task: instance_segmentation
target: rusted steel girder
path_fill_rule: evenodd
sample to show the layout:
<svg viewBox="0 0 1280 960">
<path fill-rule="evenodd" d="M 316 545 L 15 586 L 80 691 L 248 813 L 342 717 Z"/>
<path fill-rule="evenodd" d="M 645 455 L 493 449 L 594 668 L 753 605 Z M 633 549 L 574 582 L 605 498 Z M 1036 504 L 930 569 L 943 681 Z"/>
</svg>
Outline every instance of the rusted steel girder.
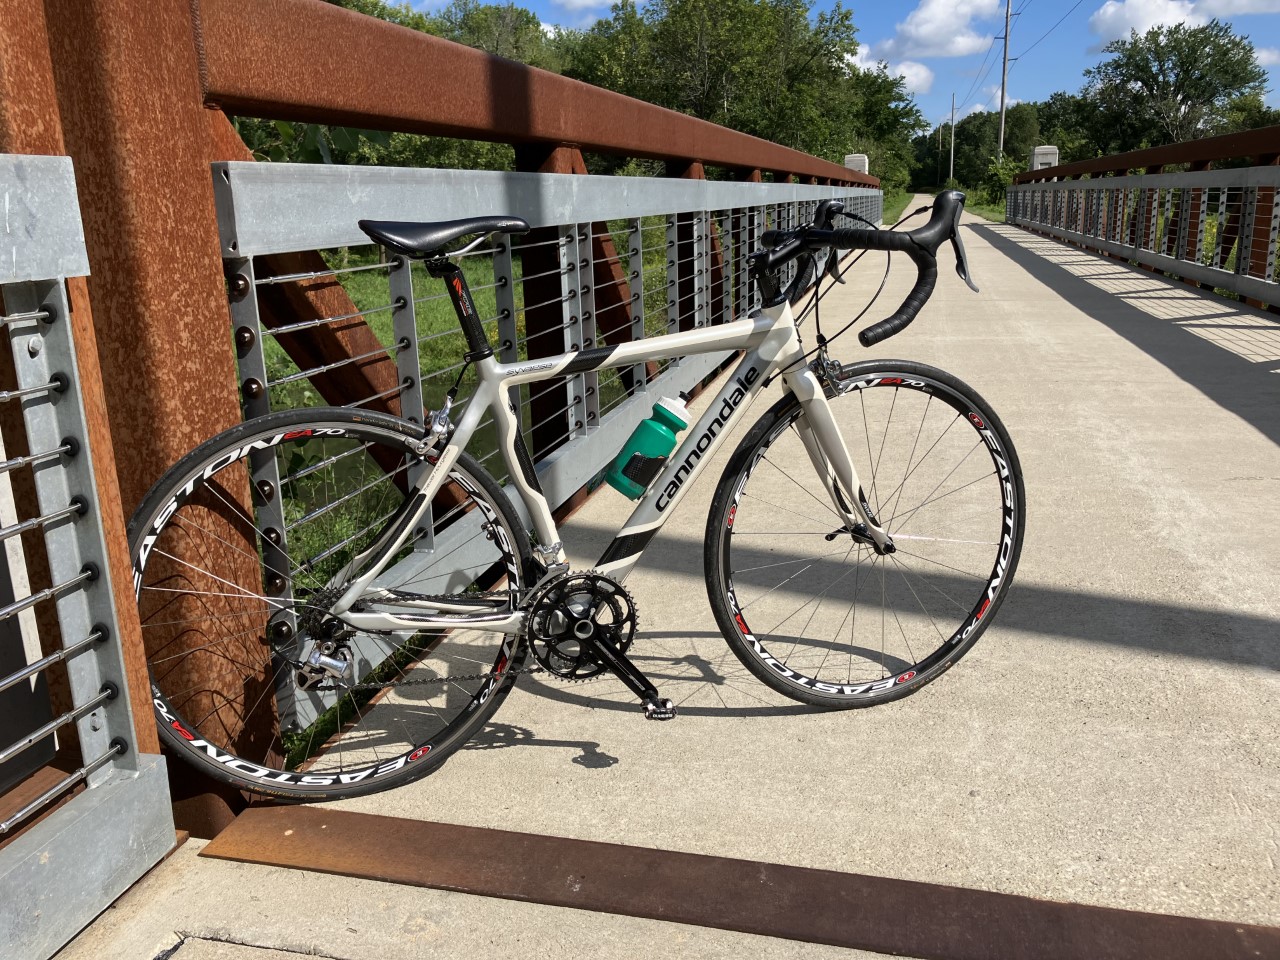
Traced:
<svg viewBox="0 0 1280 960">
<path fill-rule="evenodd" d="M 322 324 L 295 335 L 279 336 L 278 342 L 300 370 L 317 369 L 358 355 L 367 359 L 310 378 L 321 398 L 333 405 L 359 404 L 364 408 L 401 415 L 396 364 L 389 354 L 376 353 L 384 347 L 363 317 L 353 316 L 359 311 L 336 278 L 320 276 L 314 279 L 262 286 L 258 292 L 262 324 L 271 329 L 291 323 L 334 317 L 349 317 L 337 323 Z M 218 111 L 208 111 L 209 160 L 254 160 L 226 116 Z M 258 270 L 262 276 L 322 273 L 329 268 L 317 251 L 298 252 L 259 257 Z"/>
<path fill-rule="evenodd" d="M 75 161 L 88 256 L 94 271 L 87 287 L 94 317 L 123 503 L 130 511 L 168 466 L 204 439 L 241 420 L 209 164 L 208 110 L 204 109 L 188 0 L 152 0 L 142 17 L 134 0 L 46 0 L 53 77 L 67 151 Z M 242 690 L 271 680 L 270 652 L 257 642 L 217 647 L 220 656 L 184 674 L 208 701 L 223 704 L 209 715 L 230 737 L 250 741 L 263 736 L 263 727 L 234 714 Z M 175 797 L 191 796 L 175 804 L 175 821 L 200 836 L 210 836 L 233 818 L 237 797 L 216 797 L 216 787 L 184 763 L 169 765 Z M 254 592 L 261 589 L 255 544 L 247 543 L 220 556 L 220 574 Z M 163 597 L 156 593 L 141 617 L 166 624 L 195 614 L 158 608 Z M 156 651 L 178 641 L 167 629 L 143 629 L 147 650 Z M 208 645 L 224 640 L 213 626 L 207 626 Z M 248 476 L 236 494 L 248 503 Z"/>
<path fill-rule="evenodd" d="M 658 159 L 691 159 L 729 168 L 762 168 L 878 188 L 879 181 L 829 161 L 606 90 L 314 0 L 200 0 L 196 5 L 196 38 L 201 50 L 205 100 L 233 113 L 514 143 L 573 144 L 584 150 Z"/>
<path fill-rule="evenodd" d="M 134 736 L 139 752 L 159 753 L 137 610 L 130 591 L 123 586 L 132 582 L 125 530 L 126 514 L 117 480 L 117 463 L 100 366 L 94 320 L 86 278 L 68 278 L 66 285 L 72 312 L 70 316 L 89 443 L 95 463 L 95 492 L 112 582 L 117 585 L 115 604 L 130 698 L 134 711 Z M 44 6 L 41 0 L 0 0 L 0 153 L 66 155 Z M 42 534 L 36 532 L 22 536 L 23 551 L 33 591 L 51 585 Z M 8 457 L 27 454 L 25 429 L 18 404 L 0 406 L 0 422 Z M 34 486 L 28 470 L 10 473 L 16 504 L 26 517 L 38 515 Z M 35 608 L 45 654 L 59 636 L 55 611 L 48 603 Z M 70 705 L 64 676 L 54 681 L 51 691 L 63 711 Z M 12 366 L 6 343 L 5 366 Z"/>
</svg>

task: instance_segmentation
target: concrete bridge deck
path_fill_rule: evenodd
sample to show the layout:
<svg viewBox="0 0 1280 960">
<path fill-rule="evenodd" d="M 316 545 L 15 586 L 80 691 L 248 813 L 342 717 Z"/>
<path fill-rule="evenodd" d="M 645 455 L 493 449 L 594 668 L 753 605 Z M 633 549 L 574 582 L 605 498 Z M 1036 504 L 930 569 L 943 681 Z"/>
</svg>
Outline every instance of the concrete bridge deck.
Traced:
<svg viewBox="0 0 1280 960">
<path fill-rule="evenodd" d="M 683 711 L 673 724 L 647 724 L 616 681 L 565 687 L 526 677 L 483 737 L 419 785 L 340 805 L 350 810 L 782 863 L 1186 916 L 1280 926 L 1280 767 L 1276 731 L 1280 681 L 1280 324 L 1270 315 L 1018 229 L 965 216 L 965 238 L 982 294 L 969 293 L 947 266 L 932 304 L 909 331 L 877 347 L 876 354 L 934 362 L 978 388 L 1006 423 L 1022 458 L 1027 491 L 1027 533 L 1018 579 L 994 626 L 956 668 L 912 698 L 865 711 L 819 714 L 771 694 L 740 667 L 717 634 L 701 585 L 702 532 L 718 469 L 708 470 L 630 580 L 643 620 L 633 653 Z M 274 956 L 234 944 L 346 958 L 696 956 L 857 956 L 855 951 L 701 928 L 195 858 L 193 842 L 141 884 L 60 955 L 152 957 L 190 935 L 172 955 L 180 960 Z M 605 489 L 572 518 L 563 532 L 577 562 L 588 567 L 626 516 L 627 501 Z M 882 261 L 868 256 L 853 281 L 824 301 L 827 328 L 857 309 L 878 281 Z M 878 316 L 899 302 L 911 280 L 906 262 L 895 268 Z M 851 334 L 835 344 L 842 360 L 866 356 Z"/>
</svg>

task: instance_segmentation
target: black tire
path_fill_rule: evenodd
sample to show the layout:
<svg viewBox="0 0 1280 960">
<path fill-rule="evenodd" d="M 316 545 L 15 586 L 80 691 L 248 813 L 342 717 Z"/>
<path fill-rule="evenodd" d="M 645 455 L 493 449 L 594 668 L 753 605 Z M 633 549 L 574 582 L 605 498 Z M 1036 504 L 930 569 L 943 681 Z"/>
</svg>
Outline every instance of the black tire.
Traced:
<svg viewBox="0 0 1280 960">
<path fill-rule="evenodd" d="M 425 776 L 477 732 L 503 701 L 526 654 L 520 637 L 476 629 L 338 637 L 332 656 L 353 663 L 346 677 L 301 690 L 295 680 L 298 663 L 337 625 L 321 614 L 340 596 L 348 564 L 384 532 L 406 496 L 408 472 L 433 468 L 412 452 L 415 425 L 386 415 L 331 408 L 285 411 L 241 424 L 206 442 L 169 470 L 146 497 L 129 524 L 131 558 L 160 736 L 172 752 L 203 771 L 240 789 L 295 801 L 331 800 L 384 790 Z M 462 454 L 434 501 L 429 528 L 420 527 L 375 584 L 425 595 L 491 592 L 493 609 L 510 609 L 524 584 L 530 557 L 529 537 L 499 485 L 472 457 Z M 364 690 L 344 689 L 354 681 L 379 683 L 391 679 L 431 682 Z M 280 479 L 274 489 L 248 473 L 273 461 Z M 283 514 L 284 536 L 271 524 Z M 245 508 L 253 481 L 252 516 Z"/>
<path fill-rule="evenodd" d="M 865 707 L 905 697 L 940 676 L 972 647 L 1000 608 L 1016 570 L 1023 538 L 1025 503 L 1018 457 L 1000 420 L 971 388 L 943 371 L 919 363 L 876 360 L 845 366 L 828 398 L 876 519 L 890 532 L 898 551 L 883 558 L 844 531 L 794 427 L 802 409 L 793 396 L 777 402 L 744 437 L 720 479 L 708 519 L 705 562 L 709 599 L 717 621 L 733 652 L 765 684 L 795 700 L 829 708 Z"/>
</svg>

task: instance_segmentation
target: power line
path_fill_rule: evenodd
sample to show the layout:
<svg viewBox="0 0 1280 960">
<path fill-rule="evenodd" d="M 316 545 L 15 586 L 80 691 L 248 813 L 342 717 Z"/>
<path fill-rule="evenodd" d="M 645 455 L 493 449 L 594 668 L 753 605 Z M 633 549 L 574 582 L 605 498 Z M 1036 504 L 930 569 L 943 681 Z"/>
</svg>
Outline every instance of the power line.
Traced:
<svg viewBox="0 0 1280 960">
<path fill-rule="evenodd" d="M 1020 55 L 1013 59 L 1018 60 L 1027 54 L 1046 38 L 1076 9 L 1080 6 L 1083 0 L 1077 0 L 1077 2 L 1047 31 Z"/>
<path fill-rule="evenodd" d="M 975 80 L 969 89 L 961 99 L 961 103 L 967 103 L 970 96 L 977 87 L 978 83 L 976 79 L 986 65 L 988 59 L 993 51 L 997 38 L 993 37 L 988 49 L 987 53 L 975 74 Z"/>
<path fill-rule="evenodd" d="M 995 67 L 996 61 L 993 59 L 986 72 L 981 79 L 970 88 L 970 92 L 980 88 L 992 71 Z M 963 112 L 970 104 L 967 94 L 960 108 Z M 993 46 L 994 48 L 994 39 Z"/>
</svg>

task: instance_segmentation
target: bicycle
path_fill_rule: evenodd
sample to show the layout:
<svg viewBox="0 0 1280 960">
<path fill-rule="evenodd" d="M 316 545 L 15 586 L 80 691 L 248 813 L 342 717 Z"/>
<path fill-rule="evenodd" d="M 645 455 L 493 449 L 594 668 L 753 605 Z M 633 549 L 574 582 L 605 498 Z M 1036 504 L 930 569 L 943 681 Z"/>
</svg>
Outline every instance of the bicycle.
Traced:
<svg viewBox="0 0 1280 960">
<path fill-rule="evenodd" d="M 825 201 L 810 225 L 767 233 L 748 263 L 764 302 L 758 313 L 726 324 L 507 364 L 495 360 L 462 272 L 443 248 L 463 238 L 524 232 L 526 222 L 505 216 L 426 224 L 361 221 L 368 236 L 397 254 L 423 259 L 431 276 L 444 280 L 468 345 L 463 364 L 477 371 L 476 390 L 455 424 L 456 384 L 426 423 L 339 407 L 285 411 L 243 423 L 202 444 L 169 470 L 149 493 L 128 527 L 160 736 L 176 754 L 235 787 L 290 800 L 330 800 L 384 789 L 423 777 L 480 730 L 526 671 L 577 681 L 612 672 L 636 695 L 649 719 L 670 719 L 677 712 L 628 656 L 637 631 L 635 605 L 622 583 L 751 401 L 776 380 L 783 394 L 743 437 L 719 480 L 705 530 L 705 581 L 714 618 L 733 652 L 758 679 L 789 698 L 824 708 L 862 707 L 906 697 L 938 677 L 971 649 L 1002 603 L 1017 566 L 1024 524 L 1024 490 L 1016 453 L 1001 422 L 977 393 L 949 374 L 919 363 L 879 359 L 841 366 L 828 356 L 825 339 L 805 352 L 792 308 L 806 291 L 840 275 L 838 249 L 902 251 L 918 266 L 915 287 L 896 313 L 859 334 L 867 347 L 906 328 L 933 292 L 938 247 L 951 240 L 960 276 L 973 287 L 958 227 L 965 196 L 953 191 L 938 195 L 928 225 L 911 232 L 831 227 L 841 204 Z M 744 354 L 672 456 L 627 464 L 645 493 L 593 570 L 572 572 L 508 396 L 509 389 L 577 372 L 731 349 Z M 465 448 L 485 414 L 492 416 L 514 501 Z M 290 529 L 287 538 L 255 517 L 275 497 Z M 778 272 L 794 260 L 798 275 L 784 291 Z M 261 469 L 273 460 L 278 486 Z M 870 478 L 863 487 L 853 455 Z"/>
</svg>

